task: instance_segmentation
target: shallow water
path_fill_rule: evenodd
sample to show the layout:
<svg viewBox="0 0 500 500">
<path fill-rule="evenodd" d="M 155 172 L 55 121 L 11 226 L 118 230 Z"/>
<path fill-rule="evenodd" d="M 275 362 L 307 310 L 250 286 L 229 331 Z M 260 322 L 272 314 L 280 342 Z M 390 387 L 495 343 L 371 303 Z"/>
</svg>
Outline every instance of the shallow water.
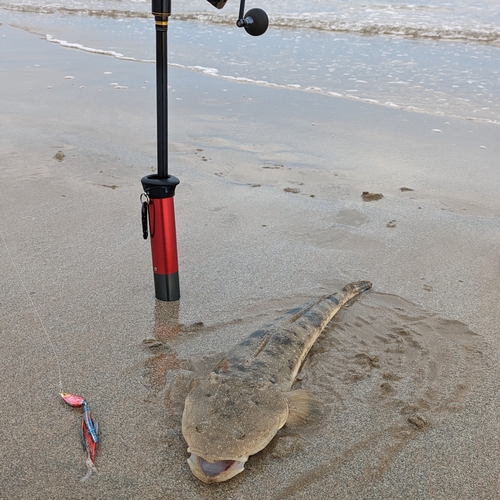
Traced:
<svg viewBox="0 0 500 500">
<path fill-rule="evenodd" d="M 271 17 L 271 27 L 263 37 L 254 38 L 235 27 L 236 5 L 217 11 L 207 3 L 174 5 L 174 12 L 169 31 L 169 61 L 173 64 L 208 73 L 215 77 L 251 82 L 258 85 L 282 86 L 298 91 L 309 91 L 386 106 L 443 116 L 500 123 L 500 71 L 497 63 L 500 53 L 500 8 L 496 2 L 451 2 L 439 7 L 431 4 L 344 2 L 304 4 L 300 7 L 285 0 L 275 0 L 264 5 Z M 155 62 L 154 23 L 146 1 L 117 2 L 89 2 L 60 5 L 52 2 L 0 2 L 0 11 L 3 22 L 33 30 L 53 42 L 97 54 Z"/>
<path fill-rule="evenodd" d="M 374 0 L 316 0 L 312 2 L 297 3 L 293 0 L 267 0 L 246 5 L 246 10 L 256 7 L 263 8 L 268 12 L 273 25 L 295 29 L 322 30 L 333 32 L 352 32 L 362 34 L 392 34 L 426 38 L 467 40 L 492 43 L 499 42 L 500 5 L 494 0 L 469 0 L 465 1 L 453 0 L 437 5 L 432 1 L 424 0 L 416 4 L 400 0 L 389 2 Z M 49 0 L 25 0 L 21 2 L 13 0 L 0 0 L 1 8 L 17 12 L 28 12 L 52 14 L 56 13 L 76 15 L 86 15 L 131 18 L 144 18 L 149 16 L 151 11 L 151 0 L 69 0 L 63 4 Z M 196 2 L 172 2 L 172 14 L 181 19 L 199 20 L 204 23 L 215 24 L 234 24 L 239 8 L 239 3 L 230 0 L 223 10 L 214 9 L 210 3 L 200 0 Z"/>
</svg>

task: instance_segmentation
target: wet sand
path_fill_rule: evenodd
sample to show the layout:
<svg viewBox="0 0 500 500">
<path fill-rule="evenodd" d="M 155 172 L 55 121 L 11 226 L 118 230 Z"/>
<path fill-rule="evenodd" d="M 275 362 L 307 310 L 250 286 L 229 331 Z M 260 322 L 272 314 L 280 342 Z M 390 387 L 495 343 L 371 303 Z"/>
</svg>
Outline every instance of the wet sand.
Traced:
<svg viewBox="0 0 500 500">
<path fill-rule="evenodd" d="M 171 67 L 170 172 L 182 180 L 175 198 L 182 298 L 178 303 L 159 303 L 154 298 L 149 242 L 142 240 L 140 220 L 140 177 L 156 170 L 154 66 L 66 49 L 23 31 L 0 25 L 0 124 L 0 207 L 2 212 L 0 255 L 0 325 L 2 365 L 0 391 L 0 496 L 7 498 L 333 498 L 496 498 L 499 485 L 498 440 L 499 348 L 498 335 L 500 208 L 497 192 L 499 147 L 497 126 L 445 119 L 307 93 L 231 82 Z M 374 282 L 374 289 L 343 310 L 313 348 L 297 384 L 309 390 L 321 404 L 320 418 L 293 429 L 284 429 L 265 451 L 249 459 L 245 472 L 223 485 L 205 486 L 190 474 L 179 422 L 183 399 L 192 370 L 202 371 L 213 356 L 286 311 L 360 278 Z M 59 374 L 53 350 L 57 353 L 64 390 L 86 396 L 103 431 L 97 458 L 98 474 L 81 484 L 86 468 L 78 434 L 80 412 L 65 406 L 58 398 Z M 384 195 L 364 201 L 363 193 Z M 47 330 L 40 325 L 33 303 Z"/>
</svg>

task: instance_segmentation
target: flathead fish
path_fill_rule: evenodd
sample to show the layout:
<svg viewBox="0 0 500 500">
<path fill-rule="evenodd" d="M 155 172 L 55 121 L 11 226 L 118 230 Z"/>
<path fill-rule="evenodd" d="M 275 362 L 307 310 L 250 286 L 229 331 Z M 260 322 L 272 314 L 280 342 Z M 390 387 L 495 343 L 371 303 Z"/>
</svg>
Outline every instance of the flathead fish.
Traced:
<svg viewBox="0 0 500 500">
<path fill-rule="evenodd" d="M 271 326 L 258 330 L 231 349 L 206 377 L 195 379 L 185 401 L 182 423 L 182 433 L 188 445 L 188 464 L 195 477 L 207 484 L 225 481 L 242 472 L 249 457 L 265 448 L 284 424 L 293 424 L 307 417 L 314 401 L 307 391 L 291 389 L 305 357 L 318 337 L 335 315 L 349 300 L 371 288 L 371 282 L 361 281 L 346 285 L 339 293 L 323 297 L 311 306 L 297 312 L 293 311 Z"/>
</svg>

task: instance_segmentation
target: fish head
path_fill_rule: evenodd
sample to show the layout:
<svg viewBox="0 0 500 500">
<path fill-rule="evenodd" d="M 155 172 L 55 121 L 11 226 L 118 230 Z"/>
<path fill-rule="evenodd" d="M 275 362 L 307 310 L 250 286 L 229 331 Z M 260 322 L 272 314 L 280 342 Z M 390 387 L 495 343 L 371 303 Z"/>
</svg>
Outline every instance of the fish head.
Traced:
<svg viewBox="0 0 500 500">
<path fill-rule="evenodd" d="M 208 378 L 200 380 L 191 390 L 186 398 L 182 421 L 182 433 L 188 445 L 188 464 L 195 477 L 208 484 L 226 481 L 243 471 L 245 463 L 249 457 L 265 448 L 288 418 L 288 407 L 286 397 L 272 382 L 266 381 L 251 382 L 242 380 L 232 380 L 212 372 Z"/>
</svg>

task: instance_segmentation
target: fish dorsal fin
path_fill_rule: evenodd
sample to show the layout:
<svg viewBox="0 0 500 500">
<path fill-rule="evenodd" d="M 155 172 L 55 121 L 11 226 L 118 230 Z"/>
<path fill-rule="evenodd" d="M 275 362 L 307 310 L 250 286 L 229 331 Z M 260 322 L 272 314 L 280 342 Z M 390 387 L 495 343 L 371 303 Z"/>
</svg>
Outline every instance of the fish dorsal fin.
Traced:
<svg viewBox="0 0 500 500">
<path fill-rule="evenodd" d="M 270 333 L 263 337 L 263 338 L 259 345 L 257 347 L 256 351 L 253 353 L 252 358 L 253 358 L 257 357 L 259 353 L 263 350 L 269 341 L 272 335 L 271 331 Z"/>
</svg>

